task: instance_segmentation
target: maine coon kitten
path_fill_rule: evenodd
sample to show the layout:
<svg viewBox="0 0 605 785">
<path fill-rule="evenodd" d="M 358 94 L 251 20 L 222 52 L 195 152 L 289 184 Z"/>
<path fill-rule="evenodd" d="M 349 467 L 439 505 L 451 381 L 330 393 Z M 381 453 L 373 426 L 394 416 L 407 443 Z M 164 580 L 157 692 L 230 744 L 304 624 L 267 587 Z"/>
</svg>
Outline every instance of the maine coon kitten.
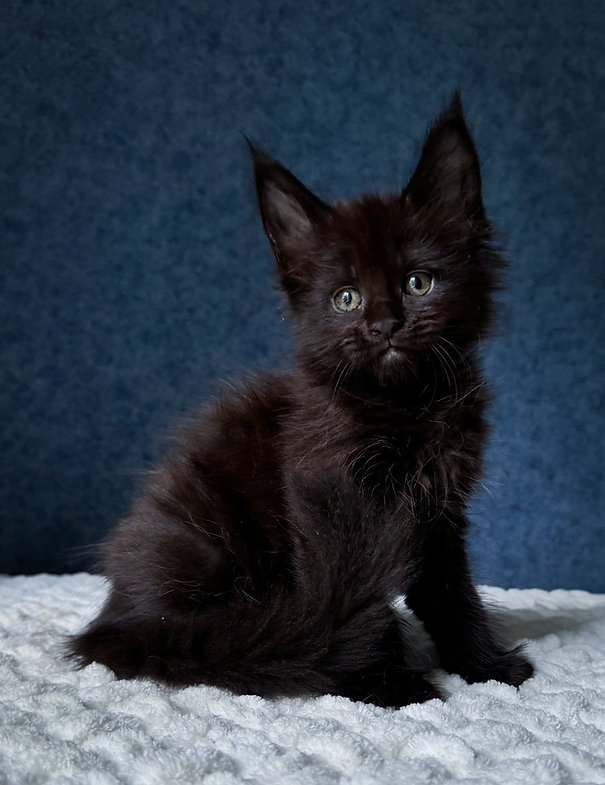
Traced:
<svg viewBox="0 0 605 785">
<path fill-rule="evenodd" d="M 71 652 L 82 664 L 97 661 L 107 665 L 121 678 L 150 677 L 175 685 L 205 683 L 265 696 L 331 693 L 390 707 L 440 696 L 436 688 L 408 662 L 406 630 L 388 603 L 402 593 L 434 640 L 442 666 L 472 682 L 493 679 L 517 686 L 532 674 L 532 667 L 518 650 L 508 651 L 495 639 L 469 575 L 465 550 L 465 505 L 480 470 L 486 393 L 475 355 L 477 342 L 487 334 L 492 310 L 491 297 L 502 261 L 490 243 L 490 226 L 483 210 L 478 160 L 457 95 L 428 133 L 418 166 L 405 190 L 389 197 L 367 196 L 334 206 L 324 203 L 270 156 L 251 146 L 262 218 L 291 307 L 298 350 L 297 363 L 289 373 L 263 375 L 217 402 L 192 428 L 181 450 L 166 461 L 107 544 L 105 567 L 112 591 L 98 618 L 71 643 Z"/>
</svg>

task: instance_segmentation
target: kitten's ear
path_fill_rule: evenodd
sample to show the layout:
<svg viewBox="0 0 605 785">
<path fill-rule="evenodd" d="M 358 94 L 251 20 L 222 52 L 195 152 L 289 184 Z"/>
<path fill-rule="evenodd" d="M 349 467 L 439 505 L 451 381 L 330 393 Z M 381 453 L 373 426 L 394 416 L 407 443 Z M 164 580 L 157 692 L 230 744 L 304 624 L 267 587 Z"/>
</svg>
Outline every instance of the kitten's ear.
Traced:
<svg viewBox="0 0 605 785">
<path fill-rule="evenodd" d="M 460 95 L 456 91 L 448 108 L 438 117 L 429 132 L 424 145 L 419 163 L 404 193 L 407 203 L 416 208 L 434 208 L 440 211 L 445 219 L 472 219 L 481 220 L 484 216 L 481 194 L 481 178 L 477 152 L 465 121 Z"/>
<path fill-rule="evenodd" d="M 256 187 L 261 215 L 264 227 L 278 261 L 284 256 L 299 249 L 304 240 L 312 234 L 314 226 L 321 216 L 329 210 L 328 206 L 308 189 L 282 165 L 268 154 L 254 145 L 247 139 L 254 166 Z"/>
</svg>

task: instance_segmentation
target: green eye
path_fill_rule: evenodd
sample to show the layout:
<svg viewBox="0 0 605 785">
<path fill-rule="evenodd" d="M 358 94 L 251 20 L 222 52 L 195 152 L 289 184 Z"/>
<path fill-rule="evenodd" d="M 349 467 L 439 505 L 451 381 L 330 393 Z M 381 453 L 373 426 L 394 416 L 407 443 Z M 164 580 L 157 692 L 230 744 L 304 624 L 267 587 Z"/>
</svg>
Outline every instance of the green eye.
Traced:
<svg viewBox="0 0 605 785">
<path fill-rule="evenodd" d="M 433 277 L 428 273 L 420 271 L 415 271 L 409 275 L 405 283 L 405 290 L 407 294 L 415 296 L 421 296 L 426 294 L 431 291 L 433 284 Z"/>
<path fill-rule="evenodd" d="M 355 310 L 360 306 L 362 298 L 360 294 L 356 289 L 350 288 L 345 288 L 336 293 L 333 298 L 333 303 L 336 309 L 343 312 L 349 312 Z"/>
</svg>

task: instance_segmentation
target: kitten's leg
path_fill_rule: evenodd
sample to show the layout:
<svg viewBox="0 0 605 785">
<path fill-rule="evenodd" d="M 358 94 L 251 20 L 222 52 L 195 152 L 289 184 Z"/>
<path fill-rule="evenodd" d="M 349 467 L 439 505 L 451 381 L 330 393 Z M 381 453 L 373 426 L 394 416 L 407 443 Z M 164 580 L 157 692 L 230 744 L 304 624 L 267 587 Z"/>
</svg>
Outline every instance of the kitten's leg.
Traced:
<svg viewBox="0 0 605 785">
<path fill-rule="evenodd" d="M 326 692 L 385 707 L 396 707 L 441 697 L 438 691 L 411 662 L 402 632 L 403 625 L 383 598 L 393 594 L 407 572 L 404 562 L 408 553 L 407 543 L 402 535 L 401 515 L 385 515 L 385 511 L 372 503 L 346 475 L 336 474 L 329 467 L 309 477 L 293 476 L 291 480 L 293 507 L 298 513 L 296 532 L 305 532 L 296 549 L 297 578 L 301 596 L 308 601 L 317 596 L 318 629 L 331 631 L 324 652 L 317 662 L 317 669 L 330 681 Z"/>
<path fill-rule="evenodd" d="M 443 698 L 436 687 L 425 678 L 422 672 L 409 665 L 405 642 L 402 636 L 401 622 L 396 618 L 393 612 L 389 611 L 393 618 L 385 632 L 380 647 L 382 651 L 381 656 L 370 666 L 342 677 L 337 688 L 337 693 L 354 700 L 373 704 L 383 707 L 397 708 L 413 703 L 420 703 L 435 698 Z"/>
<path fill-rule="evenodd" d="M 470 683 L 486 681 L 492 679 L 517 686 L 533 675 L 533 666 L 520 652 L 520 647 L 508 650 L 497 641 L 489 626 L 486 612 L 471 580 L 462 532 L 467 523 L 461 518 L 456 526 L 450 522 L 446 530 L 440 529 L 429 536 L 424 544 L 419 575 L 412 583 L 406 594 L 407 604 L 423 622 L 434 641 L 443 667 L 450 672 L 458 673 Z"/>
</svg>

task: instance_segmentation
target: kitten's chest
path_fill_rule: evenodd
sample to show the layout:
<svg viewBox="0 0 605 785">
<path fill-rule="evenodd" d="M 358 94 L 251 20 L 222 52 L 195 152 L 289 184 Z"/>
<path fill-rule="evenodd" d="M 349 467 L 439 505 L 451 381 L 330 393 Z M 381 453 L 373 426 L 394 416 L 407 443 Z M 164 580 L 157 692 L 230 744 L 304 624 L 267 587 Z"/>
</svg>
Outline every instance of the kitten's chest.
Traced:
<svg viewBox="0 0 605 785">
<path fill-rule="evenodd" d="M 435 510 L 461 506 L 468 497 L 480 472 L 483 426 L 480 416 L 462 418 L 455 416 L 448 420 L 437 420 L 432 422 L 405 424 L 375 432 L 361 433 L 343 454 L 340 466 L 364 492 L 386 501 L 400 499 L 404 496 L 411 501 L 415 509 L 425 515 L 431 515 Z"/>
<path fill-rule="evenodd" d="M 481 395 L 445 403 L 439 408 L 409 414 L 400 408 L 389 409 L 384 406 L 348 408 L 337 405 L 316 405 L 299 410 L 292 422 L 286 440 L 286 470 L 305 476 L 329 475 L 336 471 L 349 477 L 363 492 L 388 505 L 401 503 L 405 497 L 421 517 L 433 516 L 436 509 L 461 508 L 471 492 L 481 469 L 481 456 L 485 430 L 483 415 L 484 401 Z"/>
</svg>

